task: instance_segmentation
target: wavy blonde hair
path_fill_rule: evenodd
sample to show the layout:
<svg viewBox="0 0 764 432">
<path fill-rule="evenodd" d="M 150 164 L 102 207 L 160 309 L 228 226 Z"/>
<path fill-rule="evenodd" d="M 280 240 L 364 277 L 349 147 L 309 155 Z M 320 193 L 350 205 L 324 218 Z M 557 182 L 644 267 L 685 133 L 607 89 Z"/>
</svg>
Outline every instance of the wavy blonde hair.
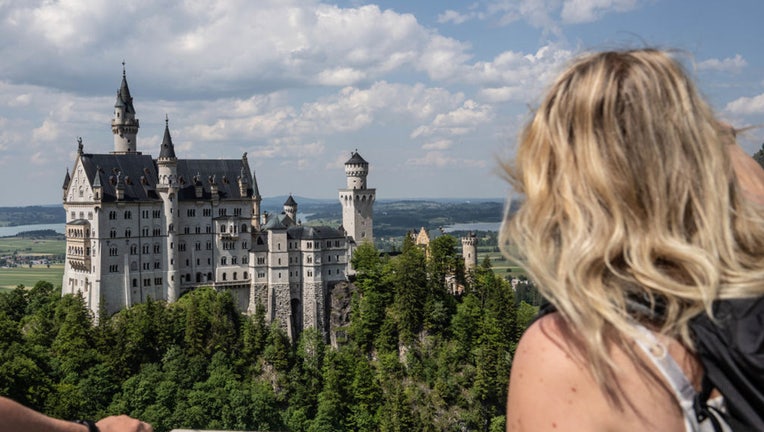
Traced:
<svg viewBox="0 0 764 432">
<path fill-rule="evenodd" d="M 578 354 L 585 358 L 595 379 L 610 397 L 617 393 L 616 370 L 608 354 L 608 343 L 616 343 L 644 367 L 630 346 L 637 336 L 631 323 L 635 318 L 627 306 L 629 297 L 644 298 L 653 309 L 666 306 L 654 328 L 693 348 L 688 322 L 699 313 L 710 313 L 713 300 L 764 294 L 764 214 L 761 207 L 742 196 L 726 147 L 734 142 L 733 130 L 719 122 L 679 63 L 666 52 L 652 49 L 592 53 L 576 60 L 560 75 L 522 133 L 514 163 L 503 164 L 509 181 L 525 199 L 516 214 L 506 218 L 500 237 L 506 253 L 522 264 L 547 299 L 554 305 L 578 340 Z"/>
</svg>

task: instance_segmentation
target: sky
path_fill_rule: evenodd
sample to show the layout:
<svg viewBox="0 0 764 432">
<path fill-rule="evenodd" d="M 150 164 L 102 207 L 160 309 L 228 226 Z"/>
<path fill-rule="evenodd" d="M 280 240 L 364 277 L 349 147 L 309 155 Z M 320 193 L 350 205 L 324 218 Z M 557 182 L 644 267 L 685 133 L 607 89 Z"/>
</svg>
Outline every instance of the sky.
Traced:
<svg viewBox="0 0 764 432">
<path fill-rule="evenodd" d="M 371 165 L 367 186 L 377 188 L 377 199 L 438 198 L 507 198 L 511 192 L 498 171 L 499 161 L 512 157 L 518 134 L 554 77 L 576 55 L 595 50 L 649 47 L 674 49 L 719 117 L 738 127 L 764 124 L 764 3 L 757 0 L 592 0 L 378 1 L 347 0 L 331 3 L 314 0 L 132 0 L 124 3 L 107 0 L 0 0 L 0 206 L 61 204 L 64 175 L 74 164 L 79 136 L 87 153 L 108 153 L 114 149 L 110 123 L 124 67 L 140 125 L 137 150 L 157 157 L 167 118 L 178 158 L 233 159 L 246 152 L 264 197 L 292 194 L 313 198 L 334 198 L 345 183 L 343 164 L 356 149 Z M 755 128 L 740 136 L 740 144 L 751 154 L 764 143 L 764 128 Z"/>
</svg>

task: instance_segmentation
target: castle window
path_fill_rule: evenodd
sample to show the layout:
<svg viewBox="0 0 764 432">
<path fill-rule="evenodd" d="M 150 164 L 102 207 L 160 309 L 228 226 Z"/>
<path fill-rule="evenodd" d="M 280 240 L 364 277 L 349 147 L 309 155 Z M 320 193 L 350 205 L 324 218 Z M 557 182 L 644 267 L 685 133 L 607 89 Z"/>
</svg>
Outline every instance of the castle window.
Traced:
<svg viewBox="0 0 764 432">
<path fill-rule="evenodd" d="M 243 272 L 243 279 L 246 279 L 244 280 L 248 279 L 248 272 L 244 271 L 246 272 Z"/>
<path fill-rule="evenodd" d="M 224 224 L 220 226 L 220 232 L 222 233 L 226 233 L 226 224 L 225 226 Z"/>
<path fill-rule="evenodd" d="M 188 209 L 187 212 L 187 216 L 190 217 L 195 217 L 195 209 Z"/>
<path fill-rule="evenodd" d="M 115 238 L 116 236 L 116 230 L 112 228 L 110 231 L 110 238 Z"/>
<path fill-rule="evenodd" d="M 246 224 L 242 224 L 241 227 L 241 232 L 245 233 L 246 231 L 247 233 L 247 226 Z"/>
<path fill-rule="evenodd" d="M 137 245 L 133 244 L 130 247 L 130 255 L 136 255 L 137 253 Z"/>
<path fill-rule="evenodd" d="M 209 225 L 208 224 L 205 228 L 205 232 L 207 233 L 211 233 L 211 226 Z"/>
<path fill-rule="evenodd" d="M 196 234 L 200 234 L 201 232 L 201 227 L 197 226 L 195 228 L 195 232 Z"/>
<path fill-rule="evenodd" d="M 207 241 L 206 244 L 206 250 L 211 250 L 212 248 L 212 243 L 211 241 Z"/>
<path fill-rule="evenodd" d="M 116 218 L 116 211 L 110 211 L 109 214 L 109 220 L 115 220 Z"/>
<path fill-rule="evenodd" d="M 237 272 L 234 272 L 233 275 L 233 280 L 237 280 Z"/>
<path fill-rule="evenodd" d="M 224 272 L 222 275 L 222 280 L 225 281 L 227 280 L 227 274 Z"/>
<path fill-rule="evenodd" d="M 118 250 L 116 246 L 111 246 L 109 250 L 109 256 L 118 256 Z"/>
<path fill-rule="evenodd" d="M 124 219 L 131 219 L 131 210 L 130 212 L 129 210 L 124 212 Z"/>
<path fill-rule="evenodd" d="M 157 269 L 161 269 L 161 262 L 159 261 L 155 261 L 154 264 L 154 269 L 157 270 Z"/>
<path fill-rule="evenodd" d="M 154 243 L 153 248 L 154 253 L 159 253 L 161 249 L 160 250 L 160 246 L 159 244 L 155 244 Z"/>
<path fill-rule="evenodd" d="M 143 268 L 143 270 L 150 270 L 150 263 L 148 262 L 144 262 L 142 266 Z"/>
<path fill-rule="evenodd" d="M 231 263 L 232 265 L 236 265 L 237 263 L 238 258 L 236 257 L 231 257 Z"/>
<path fill-rule="evenodd" d="M 311 256 L 307 256 L 307 263 L 309 263 L 309 264 L 313 262 L 313 257 Z"/>
<path fill-rule="evenodd" d="M 203 208 L 203 216 L 206 217 L 211 217 L 212 213 L 211 209 L 209 209 L 205 208 L 204 210 Z"/>
<path fill-rule="evenodd" d="M 227 265 L 227 258 L 225 257 L 221 257 L 221 265 Z"/>
<path fill-rule="evenodd" d="M 195 245 L 195 249 L 196 251 L 200 251 L 201 249 L 201 244 L 200 242 L 196 242 Z"/>
<path fill-rule="evenodd" d="M 142 235 L 147 237 L 149 234 L 149 228 L 147 227 L 143 227 L 142 230 Z"/>
<path fill-rule="evenodd" d="M 186 244 L 184 243 L 179 243 L 178 247 L 178 251 L 184 252 L 185 250 L 186 252 Z"/>
<path fill-rule="evenodd" d="M 190 234 L 190 227 L 184 227 L 184 234 Z"/>
<path fill-rule="evenodd" d="M 130 236 L 131 238 L 131 231 L 130 229 L 126 229 L 125 232 L 125 237 L 129 238 Z"/>
<path fill-rule="evenodd" d="M 134 278 L 132 280 L 132 287 L 137 287 L 137 280 L 138 279 Z"/>
<path fill-rule="evenodd" d="M 118 273 L 119 271 L 119 266 L 115 264 L 109 266 L 109 271 L 112 273 Z"/>
</svg>

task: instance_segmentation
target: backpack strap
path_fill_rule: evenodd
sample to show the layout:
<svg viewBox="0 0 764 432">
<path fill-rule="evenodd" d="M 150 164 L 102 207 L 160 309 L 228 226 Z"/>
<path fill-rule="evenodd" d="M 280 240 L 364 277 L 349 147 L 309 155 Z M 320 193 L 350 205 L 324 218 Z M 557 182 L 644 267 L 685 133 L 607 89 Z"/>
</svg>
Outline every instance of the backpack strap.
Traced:
<svg viewBox="0 0 764 432">
<path fill-rule="evenodd" d="M 635 341 L 665 379 L 675 396 L 683 413 L 686 431 L 702 431 L 727 432 L 731 430 L 725 427 L 719 419 L 720 413 L 714 413 L 710 412 L 706 403 L 710 394 L 711 388 L 707 390 L 707 395 L 703 391 L 698 394 L 681 368 L 669 353 L 667 347 L 659 341 L 653 333 L 642 325 L 635 322 L 634 326 L 639 332 L 641 337 L 636 337 Z M 702 401 L 702 406 L 700 410 L 696 408 Z"/>
</svg>

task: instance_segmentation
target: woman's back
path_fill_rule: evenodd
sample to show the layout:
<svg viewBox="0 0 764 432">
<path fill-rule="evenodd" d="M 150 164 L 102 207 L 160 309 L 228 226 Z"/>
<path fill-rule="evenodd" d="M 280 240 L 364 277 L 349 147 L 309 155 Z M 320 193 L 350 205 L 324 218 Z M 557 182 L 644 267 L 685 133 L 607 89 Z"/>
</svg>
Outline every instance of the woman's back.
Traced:
<svg viewBox="0 0 764 432">
<path fill-rule="evenodd" d="M 513 360 L 507 408 L 507 431 L 650 431 L 685 432 L 684 416 L 676 399 L 665 381 L 660 381 L 661 385 L 644 373 L 620 347 L 611 344 L 608 351 L 617 370 L 617 387 L 622 393 L 621 404 L 616 409 L 600 389 L 585 363 L 571 331 L 559 314 L 555 313 L 540 318 L 523 335 Z M 662 343 L 698 390 L 702 372 L 696 359 L 680 343 L 661 337 Z M 651 372 L 659 374 L 658 370 L 650 364 Z"/>
</svg>

